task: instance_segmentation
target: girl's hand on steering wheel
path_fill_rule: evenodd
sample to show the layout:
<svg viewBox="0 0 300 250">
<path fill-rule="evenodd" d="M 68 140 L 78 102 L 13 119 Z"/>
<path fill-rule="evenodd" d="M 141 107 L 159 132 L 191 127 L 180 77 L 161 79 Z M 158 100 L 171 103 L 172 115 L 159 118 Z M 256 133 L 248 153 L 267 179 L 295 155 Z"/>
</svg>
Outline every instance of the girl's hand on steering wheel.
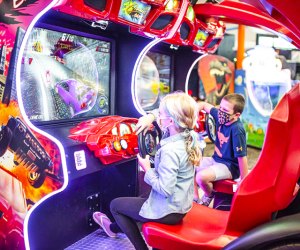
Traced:
<svg viewBox="0 0 300 250">
<path fill-rule="evenodd" d="M 142 158 L 138 153 L 137 156 L 139 164 L 146 173 L 151 167 L 150 161 L 149 159 L 149 155 L 145 155 L 147 156 L 144 158 Z"/>
<path fill-rule="evenodd" d="M 150 113 L 151 114 L 147 114 L 139 118 L 138 123 L 136 125 L 135 133 L 138 134 L 142 132 L 143 130 L 144 132 L 142 133 L 146 134 L 147 130 L 148 130 L 152 123 L 155 119 L 155 117 L 154 115 Z"/>
</svg>

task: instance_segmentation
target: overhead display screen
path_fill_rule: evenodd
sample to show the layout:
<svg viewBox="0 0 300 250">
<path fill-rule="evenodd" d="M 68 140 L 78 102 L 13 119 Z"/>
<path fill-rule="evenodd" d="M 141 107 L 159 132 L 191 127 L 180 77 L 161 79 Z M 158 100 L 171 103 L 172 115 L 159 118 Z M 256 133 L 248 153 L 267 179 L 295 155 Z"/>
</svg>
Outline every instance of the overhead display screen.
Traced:
<svg viewBox="0 0 300 250">
<path fill-rule="evenodd" d="M 198 31 L 195 38 L 194 43 L 196 45 L 202 47 L 205 43 L 208 37 L 208 32 L 204 31 L 205 30 L 198 29 Z"/>
<path fill-rule="evenodd" d="M 119 17 L 127 21 L 138 24 L 142 25 L 143 24 L 151 9 L 151 6 L 138 0 L 122 0 L 119 12 Z"/>
<path fill-rule="evenodd" d="M 109 105 L 111 69 L 111 43 L 103 39 L 78 35 L 42 28 L 34 28 L 31 33 L 22 57 L 21 78 L 21 88 L 22 98 L 26 114 L 31 121 L 39 122 L 56 121 L 60 121 L 88 117 L 108 115 L 110 111 Z"/>
</svg>

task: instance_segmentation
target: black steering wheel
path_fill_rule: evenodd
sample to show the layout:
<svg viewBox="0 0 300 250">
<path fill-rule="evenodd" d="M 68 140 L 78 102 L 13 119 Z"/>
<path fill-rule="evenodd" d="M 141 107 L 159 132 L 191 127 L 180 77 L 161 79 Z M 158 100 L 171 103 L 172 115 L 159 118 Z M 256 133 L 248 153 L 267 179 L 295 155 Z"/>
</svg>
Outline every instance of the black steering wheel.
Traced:
<svg viewBox="0 0 300 250">
<path fill-rule="evenodd" d="M 206 132 L 210 140 L 214 143 L 215 143 L 216 137 L 216 123 L 214 119 L 211 115 L 206 113 L 205 118 L 205 126 Z"/>
<path fill-rule="evenodd" d="M 153 126 L 144 134 L 144 132 L 139 133 L 138 138 L 138 145 L 139 153 L 143 159 L 144 158 L 148 155 L 153 158 L 154 157 L 157 150 L 157 146 L 160 140 L 161 140 L 162 134 L 161 130 L 158 125 L 157 122 L 152 122 Z"/>
<path fill-rule="evenodd" d="M 157 146 L 162 137 L 162 133 L 161 130 L 156 121 L 155 121 L 151 124 L 153 124 L 152 128 L 150 128 L 144 135 L 144 132 L 139 133 L 138 138 L 138 144 L 139 154 L 140 154 L 142 158 L 145 158 L 147 154 L 148 155 L 150 156 L 150 161 L 153 161 L 153 159 L 155 155 L 157 150 Z M 216 139 L 216 124 L 214 119 L 210 114 L 206 114 L 205 117 L 205 126 L 206 132 L 210 140 L 214 143 Z"/>
</svg>

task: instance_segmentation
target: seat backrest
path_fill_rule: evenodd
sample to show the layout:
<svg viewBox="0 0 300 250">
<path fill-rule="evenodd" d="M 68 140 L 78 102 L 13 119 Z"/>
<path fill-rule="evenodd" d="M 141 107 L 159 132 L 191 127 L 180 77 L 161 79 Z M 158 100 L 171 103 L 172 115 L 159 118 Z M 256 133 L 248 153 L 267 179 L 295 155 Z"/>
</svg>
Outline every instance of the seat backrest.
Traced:
<svg viewBox="0 0 300 250">
<path fill-rule="evenodd" d="M 227 233 L 237 233 L 246 232 L 254 227 L 271 220 L 273 213 L 288 206 L 293 198 L 293 192 L 300 175 L 300 86 L 298 82 L 287 94 L 285 94 L 274 110 L 269 121 L 263 147 L 257 163 L 249 175 L 243 180 L 234 196 L 226 229 Z"/>
</svg>

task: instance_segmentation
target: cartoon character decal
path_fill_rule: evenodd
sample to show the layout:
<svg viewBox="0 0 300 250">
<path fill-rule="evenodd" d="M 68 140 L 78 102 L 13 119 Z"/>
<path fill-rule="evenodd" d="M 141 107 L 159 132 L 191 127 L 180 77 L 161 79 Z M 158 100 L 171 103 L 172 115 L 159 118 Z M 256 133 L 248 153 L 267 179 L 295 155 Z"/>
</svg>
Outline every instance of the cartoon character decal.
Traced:
<svg viewBox="0 0 300 250">
<path fill-rule="evenodd" d="M 22 116 L 16 94 L 16 79 L 15 75 L 18 56 L 21 42 L 23 38 L 25 31 L 35 16 L 53 2 L 49 0 L 1 0 L 0 5 L 0 97 L 0 209 L 0 249 L 15 249 L 22 250 L 26 248 L 26 242 L 23 230 L 24 226 L 24 222 L 29 210 L 34 209 L 34 205 L 43 198 L 54 191 L 61 189 L 65 181 L 62 166 L 62 159 L 58 145 L 46 136 L 37 132 L 29 126 Z M 36 44 L 36 49 L 41 51 L 42 47 L 38 44 Z M 29 62 L 30 58 L 24 58 L 23 61 Z"/>
<path fill-rule="evenodd" d="M 204 91 L 206 93 L 200 93 L 201 96 L 206 96 L 206 101 L 214 105 L 218 105 L 225 94 L 226 96 L 229 92 L 233 92 L 234 70 L 234 65 L 231 61 L 224 57 L 216 55 L 208 55 L 199 60 L 198 66 L 198 74 L 200 79 L 200 83 L 203 87 L 200 86 L 200 91 L 203 89 Z"/>
</svg>

